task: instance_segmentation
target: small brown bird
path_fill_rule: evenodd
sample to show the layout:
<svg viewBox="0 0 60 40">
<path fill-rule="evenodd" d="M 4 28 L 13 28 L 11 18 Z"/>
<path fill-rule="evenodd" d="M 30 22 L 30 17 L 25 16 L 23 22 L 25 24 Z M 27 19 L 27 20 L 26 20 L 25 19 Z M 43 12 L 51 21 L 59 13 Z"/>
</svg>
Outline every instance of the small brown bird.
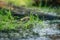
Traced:
<svg viewBox="0 0 60 40">
<path fill-rule="evenodd" d="M 30 21 L 30 17 L 27 16 L 20 19 L 20 20 L 24 22 L 28 22 L 29 19 Z"/>
</svg>

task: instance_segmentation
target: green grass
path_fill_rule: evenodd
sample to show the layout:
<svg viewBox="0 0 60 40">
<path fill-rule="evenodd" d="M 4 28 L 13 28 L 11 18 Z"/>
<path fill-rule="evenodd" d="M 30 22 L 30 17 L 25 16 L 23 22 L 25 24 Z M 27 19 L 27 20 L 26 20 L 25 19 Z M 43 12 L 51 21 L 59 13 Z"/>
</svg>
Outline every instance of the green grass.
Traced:
<svg viewBox="0 0 60 40">
<path fill-rule="evenodd" d="M 15 21 L 11 14 L 10 10 L 8 11 L 7 11 L 3 9 L 1 10 L 0 11 L 0 30 L 5 30 L 16 29 L 14 28 L 18 27 L 19 23 L 18 25 L 18 21 L 17 23 L 16 20 Z M 4 12 L 3 13 L 3 11 L 4 11 Z"/>
<path fill-rule="evenodd" d="M 21 21 L 17 21 L 15 18 L 14 20 L 14 16 L 13 18 L 10 11 L 11 10 L 7 11 L 3 9 L 1 9 L 0 12 L 0 30 L 7 30 L 16 29 L 18 27 L 22 27 L 26 29 L 29 28 L 33 28 L 31 27 L 36 26 L 34 25 L 38 23 L 41 24 L 44 28 L 43 21 L 38 18 L 38 16 L 36 16 L 36 17 L 31 14 L 30 15 L 30 20 L 28 20 L 28 21 L 24 23 L 24 20 L 23 22 Z M 39 6 L 40 7 L 35 7 L 31 6 L 31 5 L 32 1 L 30 0 L 29 1 L 27 0 L 22 1 L 24 0 L 7 0 L 5 1 L 10 2 L 17 6 L 27 6 L 25 7 L 29 6 L 31 7 L 27 7 L 30 8 L 35 9 L 36 8 L 40 10 L 38 11 L 45 12 L 55 12 L 56 11 L 60 13 L 59 9 L 60 11 L 60 8 L 55 10 L 53 7 L 53 9 L 49 7 L 45 7 L 47 6 L 43 7 Z M 20 4 L 20 2 L 21 2 L 21 3 Z M 5 12 L 4 13 L 4 11 L 5 11 Z"/>
<path fill-rule="evenodd" d="M 43 22 L 40 20 L 39 19 L 37 15 L 36 17 L 31 14 L 30 15 L 30 20 L 28 20 L 28 21 L 24 23 L 24 21 L 22 22 L 23 21 L 19 21 L 15 19 L 14 18 L 11 14 L 10 10 L 8 11 L 7 11 L 3 9 L 1 9 L 0 12 L 0 30 L 8 30 L 15 29 L 19 27 L 20 29 L 20 27 L 25 29 L 32 28 L 36 23 Z"/>
</svg>

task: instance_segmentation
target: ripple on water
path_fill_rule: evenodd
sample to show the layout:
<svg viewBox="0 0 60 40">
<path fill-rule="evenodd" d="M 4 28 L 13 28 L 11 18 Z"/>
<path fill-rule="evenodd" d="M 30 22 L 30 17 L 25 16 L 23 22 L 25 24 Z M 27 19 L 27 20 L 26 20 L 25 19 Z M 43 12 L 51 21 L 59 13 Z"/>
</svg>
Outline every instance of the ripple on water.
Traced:
<svg viewBox="0 0 60 40">
<path fill-rule="evenodd" d="M 52 40 L 51 38 L 48 37 L 52 35 L 57 35 L 57 34 L 60 34 L 60 30 L 58 30 L 56 29 L 56 25 L 55 24 L 50 24 L 46 22 L 43 22 L 42 24 L 37 24 L 37 25 L 35 25 L 35 27 L 33 28 L 33 31 L 34 33 L 38 33 L 39 34 L 39 37 L 32 37 L 31 38 L 29 37 L 29 38 L 26 38 L 24 39 L 24 38 L 19 38 L 20 37 L 18 33 L 10 33 L 10 36 L 12 36 L 10 38 L 7 38 L 7 36 L 5 38 L 0 38 L 0 40 Z M 2 34 L 2 37 L 3 37 L 3 34 L 2 33 L 0 33 L 0 36 Z M 56 39 L 56 40 L 60 40 L 60 39 Z M 6 34 L 4 34 L 5 36 Z M 12 35 L 12 34 L 14 34 Z M 12 38 L 11 38 L 12 37 Z"/>
<path fill-rule="evenodd" d="M 38 40 L 41 39 L 39 40 L 44 40 L 43 36 L 44 37 L 48 36 L 48 37 L 52 35 L 55 35 L 60 34 L 60 30 L 58 30 L 56 24 L 51 24 L 44 22 L 43 21 L 43 26 L 45 27 L 41 28 L 42 27 L 40 23 L 38 27 L 38 25 L 33 28 L 33 31 L 39 34 L 40 36 L 41 38 L 42 36 L 42 39 L 38 38 Z M 46 40 L 50 40 L 52 39 L 47 38 Z"/>
</svg>

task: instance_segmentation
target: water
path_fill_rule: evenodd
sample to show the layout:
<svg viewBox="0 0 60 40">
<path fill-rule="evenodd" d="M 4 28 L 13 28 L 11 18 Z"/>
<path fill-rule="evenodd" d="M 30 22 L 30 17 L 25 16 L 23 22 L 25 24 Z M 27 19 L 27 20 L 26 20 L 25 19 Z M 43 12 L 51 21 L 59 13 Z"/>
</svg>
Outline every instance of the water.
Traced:
<svg viewBox="0 0 60 40">
<path fill-rule="evenodd" d="M 8 38 L 9 35 L 6 34 L 6 33 L 0 33 L 0 36 L 1 36 L 0 40 L 60 40 L 60 30 L 57 27 L 59 26 L 57 26 L 58 24 L 57 23 L 53 23 L 51 24 L 49 23 L 50 21 L 43 21 L 43 22 L 36 23 L 36 25 L 35 24 L 32 30 L 33 32 L 38 34 L 38 36 L 33 36 L 33 35 L 31 35 L 32 33 L 26 33 L 33 37 L 30 37 L 28 36 L 28 38 L 24 38 L 24 37 L 23 38 L 20 38 L 21 36 L 20 37 L 21 33 L 14 33 L 14 32 L 8 34 L 10 34 L 10 38 Z M 25 31 L 23 35 L 25 35 Z M 20 32 L 21 32 L 21 31 Z M 23 32 L 23 31 L 22 31 Z M 30 31 L 29 32 L 30 32 Z M 26 36 L 25 36 L 26 37 Z M 4 37 L 4 38 L 3 38 Z"/>
<path fill-rule="evenodd" d="M 39 24 L 39 23 L 36 24 L 33 29 L 33 32 L 38 33 L 40 35 L 38 37 L 34 37 L 25 39 L 19 39 L 22 40 L 60 40 L 60 30 L 57 29 L 57 25 L 59 24 L 54 23 L 56 24 L 50 24 L 49 21 L 43 21 L 43 22 Z"/>
<path fill-rule="evenodd" d="M 59 24 L 54 23 L 56 24 L 49 24 L 49 20 L 48 22 L 46 21 L 43 22 L 44 28 L 43 26 L 43 29 L 41 24 L 37 24 L 34 28 L 33 31 L 39 34 L 40 36 L 41 37 L 42 37 L 42 40 L 60 40 L 59 38 L 58 38 L 60 34 L 60 30 L 57 29 L 57 25 Z M 41 38 L 38 38 L 37 40 L 41 40 Z M 56 39 L 53 38 L 56 37 Z M 57 37 L 57 36 L 58 36 L 58 37 Z"/>
</svg>

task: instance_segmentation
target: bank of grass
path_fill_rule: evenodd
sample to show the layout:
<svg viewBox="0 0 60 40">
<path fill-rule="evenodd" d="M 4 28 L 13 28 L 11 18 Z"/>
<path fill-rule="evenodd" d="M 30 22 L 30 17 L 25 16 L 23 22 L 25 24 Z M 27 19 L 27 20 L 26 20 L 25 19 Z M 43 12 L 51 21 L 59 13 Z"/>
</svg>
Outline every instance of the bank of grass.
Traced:
<svg viewBox="0 0 60 40">
<path fill-rule="evenodd" d="M 13 22 L 15 21 L 13 17 L 11 15 L 10 11 L 7 11 L 3 9 L 1 10 L 0 11 L 0 30 L 9 29 L 14 29 L 15 28 L 17 24 Z"/>
<path fill-rule="evenodd" d="M 40 6 L 32 6 L 33 2 L 34 4 L 33 0 L 4 0 L 8 3 L 11 3 L 16 6 L 22 6 L 27 8 L 31 8 L 34 9 L 32 8 L 36 9 L 34 8 L 39 9 L 44 12 L 59 12 L 60 8 L 56 8 L 56 7 L 51 8 L 52 5 L 48 7 L 46 6 L 48 4 L 45 4 L 45 6 L 42 7 L 41 4 L 42 6 L 42 2 L 40 2 Z M 43 0 L 41 0 L 41 1 L 42 1 Z"/>
<path fill-rule="evenodd" d="M 0 30 L 10 30 L 14 29 L 15 31 L 16 28 L 20 28 L 29 29 L 33 27 L 36 23 L 42 22 L 42 20 L 39 20 L 38 16 L 36 16 L 36 17 L 31 14 L 30 16 L 30 20 L 26 20 L 28 21 L 24 23 L 24 21 L 20 21 L 19 19 L 19 21 L 12 16 L 10 11 L 11 10 L 7 11 L 3 9 L 1 9 L 0 12 Z"/>
<path fill-rule="evenodd" d="M 30 15 L 30 20 L 28 20 L 25 24 L 24 21 L 23 22 L 22 21 L 18 21 L 16 19 L 14 19 L 14 17 L 12 17 L 10 10 L 9 11 L 7 11 L 3 9 L 2 10 L 0 10 L 0 30 L 6 30 L 7 29 L 7 30 L 16 29 L 17 27 L 23 27 L 23 28 L 26 28 L 26 29 L 30 27 L 33 27 L 36 23 L 39 23 L 42 24 L 42 20 L 39 20 L 39 18 L 38 17 L 35 17 L 33 15 Z M 39 9 L 39 11 L 42 11 L 42 12 L 55 12 L 57 11 L 60 12 L 60 11 L 59 11 L 60 9 L 55 9 L 56 8 L 46 7 L 46 6 L 44 7 L 39 6 L 39 7 L 33 7 L 33 6 L 31 6 L 31 0 L 29 1 L 27 0 L 24 1 L 23 0 L 6 0 L 9 3 L 10 2 L 13 3 L 14 5 L 16 5 L 16 6 L 23 6 L 23 5 L 26 6 L 27 8 L 32 8 L 32 9 L 35 9 L 36 8 L 36 9 Z M 20 2 L 21 2 L 21 3 Z M 4 10 L 4 11 L 3 10 Z M 37 10 L 38 11 L 38 10 Z M 5 11 L 5 12 L 4 12 Z"/>
</svg>

